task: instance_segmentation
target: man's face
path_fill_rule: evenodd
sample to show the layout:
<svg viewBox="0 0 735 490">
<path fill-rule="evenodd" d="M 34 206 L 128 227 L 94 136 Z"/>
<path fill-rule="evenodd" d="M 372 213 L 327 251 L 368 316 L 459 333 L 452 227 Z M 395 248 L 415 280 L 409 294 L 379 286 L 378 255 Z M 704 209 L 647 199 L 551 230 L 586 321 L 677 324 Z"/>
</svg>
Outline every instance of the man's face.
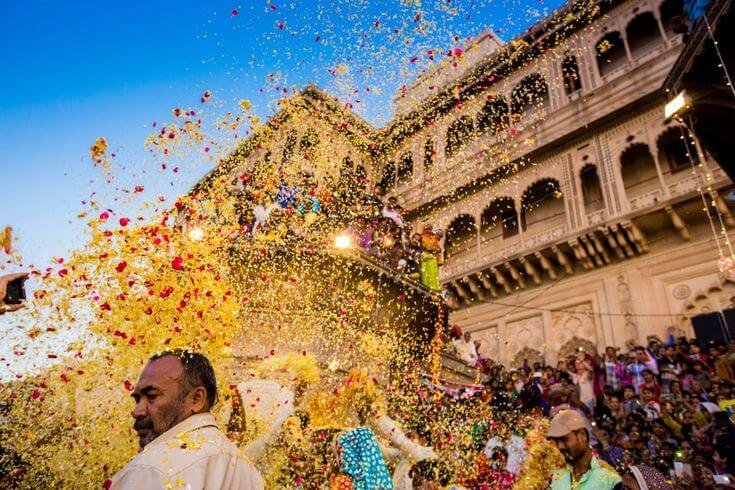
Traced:
<svg viewBox="0 0 735 490">
<path fill-rule="evenodd" d="M 632 399 L 635 393 L 633 389 L 631 388 L 625 388 L 624 391 L 624 398 L 627 400 Z"/>
<path fill-rule="evenodd" d="M 557 447 L 564 457 L 567 463 L 572 463 L 581 457 L 586 452 L 587 446 L 586 436 L 583 433 L 584 429 L 573 431 L 561 438 L 555 439 L 554 441 Z"/>
<path fill-rule="evenodd" d="M 646 353 L 642 350 L 637 350 L 636 353 L 636 358 L 637 362 L 642 363 L 646 363 L 648 359 L 647 358 Z"/>
<path fill-rule="evenodd" d="M 649 371 L 644 371 L 643 373 L 643 377 L 647 384 L 648 383 L 652 383 L 654 379 L 653 374 Z"/>
<path fill-rule="evenodd" d="M 190 415 L 186 410 L 185 395 L 183 391 L 183 367 L 180 360 L 173 356 L 167 356 L 151 362 L 145 367 L 139 378 L 132 396 L 136 403 L 132 415 L 135 419 L 134 427 L 139 437 L 141 449 L 156 438 Z"/>
<path fill-rule="evenodd" d="M 643 389 L 641 393 L 643 402 L 647 403 L 653 400 L 654 397 L 653 392 L 649 389 Z"/>
<path fill-rule="evenodd" d="M 610 409 L 614 411 L 615 411 L 619 410 L 620 406 L 620 401 L 618 397 L 614 396 L 609 398 L 608 404 Z"/>
</svg>

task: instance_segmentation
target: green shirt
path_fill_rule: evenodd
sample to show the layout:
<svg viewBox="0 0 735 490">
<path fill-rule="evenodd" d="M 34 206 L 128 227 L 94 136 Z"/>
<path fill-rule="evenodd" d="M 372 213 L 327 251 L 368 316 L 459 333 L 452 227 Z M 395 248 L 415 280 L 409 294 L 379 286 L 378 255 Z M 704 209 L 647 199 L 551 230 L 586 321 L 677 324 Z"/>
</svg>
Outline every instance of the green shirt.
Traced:
<svg viewBox="0 0 735 490">
<path fill-rule="evenodd" d="M 601 490 L 614 489 L 616 485 L 621 484 L 622 480 L 618 473 L 608 464 L 593 456 L 590 465 L 590 469 L 582 476 L 578 482 L 572 485 L 572 467 L 568 465 L 565 469 L 555 470 L 552 475 L 550 490 L 565 490 L 569 489 L 578 490 Z"/>
</svg>

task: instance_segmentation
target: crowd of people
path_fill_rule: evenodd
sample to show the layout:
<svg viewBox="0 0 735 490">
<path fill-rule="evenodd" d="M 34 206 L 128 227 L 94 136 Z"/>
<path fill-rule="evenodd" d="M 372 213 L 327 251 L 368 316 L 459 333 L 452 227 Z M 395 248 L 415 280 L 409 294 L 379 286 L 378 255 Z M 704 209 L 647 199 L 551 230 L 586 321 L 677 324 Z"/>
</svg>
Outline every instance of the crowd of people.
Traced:
<svg viewBox="0 0 735 490">
<path fill-rule="evenodd" d="M 301 186 L 289 186 L 283 183 L 270 189 L 270 193 L 256 192 L 248 186 L 249 178 L 235 178 L 230 189 L 232 195 L 237 197 L 236 213 L 240 227 L 239 236 L 250 238 L 258 236 L 269 240 L 278 240 L 290 237 L 302 237 L 319 219 L 326 219 L 336 226 L 346 228 L 356 249 L 419 282 L 433 291 L 440 291 L 439 268 L 443 263 L 444 256 L 441 244 L 444 232 L 428 223 L 418 232 L 404 220 L 404 210 L 395 196 L 383 200 L 372 194 L 365 194 L 349 188 L 330 193 L 319 188 L 313 179 L 305 175 Z M 258 202 L 251 208 L 242 203 Z M 271 199 L 260 194 L 272 195 Z M 283 215 L 292 219 L 282 220 Z"/>
<path fill-rule="evenodd" d="M 355 237 L 358 248 L 364 253 L 386 263 L 391 267 L 415 280 L 419 280 L 423 285 L 434 291 L 440 290 L 439 275 L 439 266 L 443 264 L 443 254 L 440 242 L 443 237 L 443 230 L 433 228 L 432 224 L 425 224 L 421 232 L 414 232 L 412 227 L 405 223 L 402 216 L 403 210 L 395 197 L 391 197 L 384 203 L 376 198 L 370 198 L 369 203 L 373 210 L 369 214 L 358 217 L 349 228 L 350 233 Z"/>
<path fill-rule="evenodd" d="M 511 369 L 478 355 L 478 346 L 455 329 L 450 347 L 458 357 L 481 370 L 486 376 L 486 390 L 509 409 L 521 409 L 549 417 L 570 410 L 580 415 L 585 422 L 590 444 L 602 460 L 625 476 L 634 468 L 647 479 L 660 483 L 647 488 L 709 488 L 735 486 L 735 429 L 732 422 L 735 405 L 735 341 L 701 343 L 695 339 L 669 337 L 667 343 L 651 336 L 646 346 L 635 346 L 626 353 L 615 347 L 607 347 L 603 356 L 580 349 L 560 359 L 555 366 L 525 362 L 521 368 Z"/>
</svg>

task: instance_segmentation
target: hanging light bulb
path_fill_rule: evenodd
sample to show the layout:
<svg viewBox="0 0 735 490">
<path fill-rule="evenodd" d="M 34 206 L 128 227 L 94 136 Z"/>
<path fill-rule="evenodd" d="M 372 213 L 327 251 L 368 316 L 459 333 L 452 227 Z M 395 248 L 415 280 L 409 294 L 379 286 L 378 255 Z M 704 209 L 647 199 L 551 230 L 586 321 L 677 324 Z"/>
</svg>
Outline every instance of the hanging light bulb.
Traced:
<svg viewBox="0 0 735 490">
<path fill-rule="evenodd" d="M 204 237 L 204 231 L 199 227 L 193 227 L 188 233 L 189 238 L 194 241 L 198 241 L 203 239 Z"/>
</svg>

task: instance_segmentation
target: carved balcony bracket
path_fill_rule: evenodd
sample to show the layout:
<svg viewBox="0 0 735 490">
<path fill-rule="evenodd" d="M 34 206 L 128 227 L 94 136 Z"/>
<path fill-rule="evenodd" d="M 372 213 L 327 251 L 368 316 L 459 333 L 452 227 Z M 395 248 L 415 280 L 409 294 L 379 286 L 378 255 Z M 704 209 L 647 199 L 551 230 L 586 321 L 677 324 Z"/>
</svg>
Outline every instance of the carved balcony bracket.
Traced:
<svg viewBox="0 0 735 490">
<path fill-rule="evenodd" d="M 643 254 L 649 251 L 648 243 L 644 233 L 631 221 L 621 223 L 621 225 L 628 235 L 629 240 L 633 242 L 639 254 Z"/>
<path fill-rule="evenodd" d="M 588 239 L 586 235 L 579 236 L 579 238 L 581 245 L 584 249 L 589 257 L 593 260 L 596 267 L 602 267 L 603 263 L 600 257 L 592 244 Z"/>
<path fill-rule="evenodd" d="M 716 190 L 711 192 L 712 197 L 716 208 L 722 216 L 726 226 L 730 228 L 735 227 L 735 219 L 733 215 L 722 196 Z"/>
<path fill-rule="evenodd" d="M 616 253 L 617 258 L 621 260 L 625 258 L 625 254 L 623 250 L 619 245 L 613 234 L 607 227 L 601 227 L 597 230 L 600 231 L 607 242 L 609 247 Z"/>
<path fill-rule="evenodd" d="M 504 265 L 511 275 L 511 276 L 516 282 L 521 289 L 525 289 L 527 287 L 524 279 L 519 272 L 511 262 L 505 262 Z"/>
<path fill-rule="evenodd" d="M 490 293 L 493 298 L 498 298 L 498 292 L 491 280 L 485 273 L 481 273 L 477 276 L 484 288 Z"/>
<path fill-rule="evenodd" d="M 464 281 L 467 285 L 474 296 L 481 301 L 487 301 L 487 296 L 485 292 L 475 280 L 470 276 L 464 277 Z"/>
<path fill-rule="evenodd" d="M 554 254 L 556 258 L 558 263 L 563 267 L 566 273 L 570 275 L 574 273 L 574 269 L 572 264 L 564 252 L 557 246 L 553 245 L 551 249 Z"/>
<path fill-rule="evenodd" d="M 499 285 L 501 285 L 507 294 L 510 294 L 512 290 L 510 283 L 507 277 L 500 271 L 495 267 L 491 267 L 490 269 Z"/>
<path fill-rule="evenodd" d="M 551 280 L 556 280 L 558 276 L 555 268 L 551 262 L 539 251 L 534 254 L 539 261 L 543 270 L 545 270 Z"/>
<path fill-rule="evenodd" d="M 569 240 L 568 245 L 571 247 L 576 259 L 581 263 L 584 269 L 589 270 L 595 268 L 592 262 L 589 258 L 584 248 L 580 243 L 578 239 Z"/>
<path fill-rule="evenodd" d="M 678 231 L 682 239 L 686 241 L 691 241 L 691 234 L 686 224 L 672 206 L 667 206 L 665 209 L 669 216 L 672 224 L 674 228 Z"/>
<path fill-rule="evenodd" d="M 630 244 L 627 240 L 623 231 L 619 225 L 612 225 L 610 229 L 617 242 L 620 247 L 624 250 L 626 257 L 631 258 L 635 256 L 635 254 Z"/>
</svg>

